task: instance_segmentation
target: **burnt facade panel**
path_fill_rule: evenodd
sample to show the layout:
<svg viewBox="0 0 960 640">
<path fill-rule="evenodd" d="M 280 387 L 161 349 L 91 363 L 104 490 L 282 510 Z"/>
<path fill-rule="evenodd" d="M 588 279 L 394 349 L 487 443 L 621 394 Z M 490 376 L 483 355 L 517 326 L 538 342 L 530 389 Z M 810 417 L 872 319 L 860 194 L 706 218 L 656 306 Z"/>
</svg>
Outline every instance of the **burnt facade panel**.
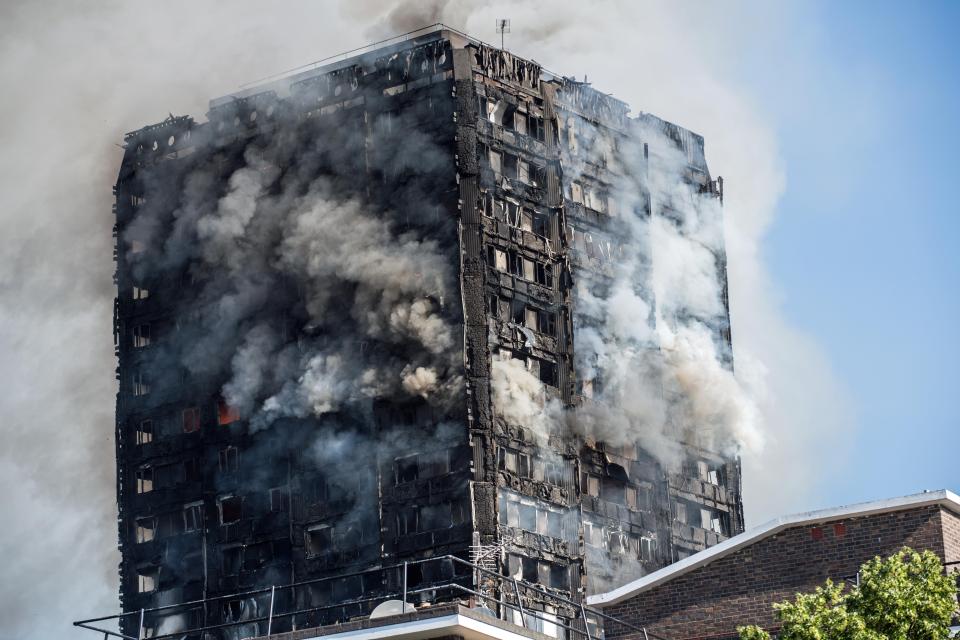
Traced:
<svg viewBox="0 0 960 640">
<path fill-rule="evenodd" d="M 291 597 L 304 609 L 389 593 L 398 576 L 352 573 L 450 553 L 574 599 L 656 569 L 743 530 L 737 459 L 694 442 L 678 441 L 669 463 L 637 434 L 613 439 L 594 426 L 610 404 L 600 366 L 586 366 L 595 305 L 623 280 L 623 242 L 631 242 L 631 289 L 652 292 L 644 236 L 618 234 L 625 209 L 641 221 L 670 213 L 653 210 L 645 136 L 654 130 L 687 158 L 679 188 L 710 200 L 719 194 L 703 159 L 703 138 L 651 116 L 629 118 L 627 105 L 573 80 L 548 74 L 535 64 L 444 29 L 212 103 L 207 123 L 176 117 L 128 134 L 116 191 L 117 285 L 115 328 L 118 361 L 117 438 L 121 597 L 127 611 L 325 576 L 345 576 L 331 585 L 296 589 Z M 256 618 L 264 603 L 240 598 L 195 612 L 201 625 Z M 370 611 L 352 604 L 280 623 L 303 628 Z M 733 367 L 725 296 L 723 309 L 709 318 L 725 368 Z M 562 617 L 571 613 L 532 598 L 526 606 Z M 656 326 L 652 313 L 631 319 L 638 327 Z M 652 339 L 641 351 L 657 359 L 661 347 Z M 154 631 L 186 622 L 149 620 Z M 721 252 L 715 266 L 725 288 L 725 261 Z M 421 584 L 451 577 L 422 575 Z"/>
</svg>

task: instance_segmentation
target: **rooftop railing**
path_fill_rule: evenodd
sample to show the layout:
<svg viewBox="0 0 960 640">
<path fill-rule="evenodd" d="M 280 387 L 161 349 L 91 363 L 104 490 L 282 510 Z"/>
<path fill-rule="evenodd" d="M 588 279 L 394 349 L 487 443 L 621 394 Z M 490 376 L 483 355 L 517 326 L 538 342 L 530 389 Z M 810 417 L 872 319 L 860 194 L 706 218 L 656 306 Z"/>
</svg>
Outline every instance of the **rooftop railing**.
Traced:
<svg viewBox="0 0 960 640">
<path fill-rule="evenodd" d="M 208 639 L 216 638 L 235 639 L 270 635 L 281 630 L 315 627 L 318 619 L 324 625 L 341 623 L 368 616 L 376 604 L 399 598 L 403 614 L 417 611 L 408 603 L 411 598 L 430 604 L 452 603 L 466 599 L 487 607 L 501 619 L 518 618 L 521 626 L 535 632 L 553 628 L 566 630 L 565 637 L 601 640 L 603 622 L 610 622 L 637 632 L 647 640 L 658 637 L 641 627 L 635 626 L 533 583 L 500 574 L 452 555 L 445 555 L 427 559 L 410 561 L 363 571 L 256 589 L 73 622 L 74 626 L 102 634 L 105 640 L 114 637 L 125 640 Z M 379 578 L 381 585 L 399 577 L 397 588 L 380 590 L 376 596 L 341 599 L 330 595 L 328 604 L 297 606 L 296 591 L 322 590 L 348 578 Z M 181 621 L 196 612 L 201 613 L 202 621 L 192 627 L 164 630 L 163 621 L 180 617 Z M 425 584 L 421 578 L 432 563 L 432 574 L 453 574 Z M 248 611 L 230 610 L 230 604 L 243 601 L 256 603 Z M 570 615 L 558 615 L 539 610 L 537 606 L 550 608 Z M 103 627 L 111 622 L 117 623 L 117 630 Z M 209 623 L 211 617 L 221 620 Z"/>
</svg>

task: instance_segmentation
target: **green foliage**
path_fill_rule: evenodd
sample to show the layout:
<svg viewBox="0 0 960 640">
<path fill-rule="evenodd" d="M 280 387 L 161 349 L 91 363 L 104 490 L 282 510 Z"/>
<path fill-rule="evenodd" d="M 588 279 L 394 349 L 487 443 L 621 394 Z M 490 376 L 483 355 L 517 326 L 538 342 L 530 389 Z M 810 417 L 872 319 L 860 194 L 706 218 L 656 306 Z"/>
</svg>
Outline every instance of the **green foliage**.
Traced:
<svg viewBox="0 0 960 640">
<path fill-rule="evenodd" d="M 930 551 L 917 552 L 906 547 L 885 560 L 877 557 L 861 566 L 859 586 L 845 591 L 843 584 L 835 584 L 829 580 L 810 594 L 797 594 L 795 600 L 775 604 L 774 608 L 781 625 L 780 640 L 940 640 L 949 637 L 949 625 L 957 604 L 955 575 L 945 575 L 939 558 Z M 737 628 L 742 640 L 770 640 L 770 634 L 754 625 Z"/>
</svg>

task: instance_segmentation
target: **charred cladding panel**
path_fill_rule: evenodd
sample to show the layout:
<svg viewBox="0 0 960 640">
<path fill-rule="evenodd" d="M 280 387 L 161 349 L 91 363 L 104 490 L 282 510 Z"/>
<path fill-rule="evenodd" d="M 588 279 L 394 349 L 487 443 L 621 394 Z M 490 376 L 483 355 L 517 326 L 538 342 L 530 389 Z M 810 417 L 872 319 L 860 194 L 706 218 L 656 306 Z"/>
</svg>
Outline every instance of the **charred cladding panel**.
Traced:
<svg viewBox="0 0 960 640">
<path fill-rule="evenodd" d="M 452 54 L 448 41 L 439 39 L 291 82 L 284 93 L 265 92 L 213 105 L 205 125 L 181 117 L 129 134 L 117 188 L 117 339 L 121 388 L 117 409 L 122 597 L 127 610 L 346 572 L 436 553 L 467 554 L 472 530 L 469 483 L 471 459 L 463 400 L 462 310 L 458 282 L 458 225 Z M 209 625 L 254 616 L 260 604 L 244 600 L 204 614 Z M 326 605 L 328 596 L 307 591 L 295 594 L 305 607 Z M 372 595 L 385 584 L 362 584 L 343 587 Z"/>
<path fill-rule="evenodd" d="M 575 594 L 608 589 L 742 531 L 737 450 L 740 443 L 739 388 L 733 379 L 722 228 L 718 183 L 709 177 L 700 136 L 651 116 L 628 117 L 628 106 L 582 83 L 545 74 L 537 65 L 483 45 L 471 46 L 477 108 L 478 208 L 482 213 L 482 252 L 485 259 L 492 409 L 489 429 L 497 451 L 490 459 L 497 475 L 499 537 L 490 544 L 502 546 L 506 571 L 531 578 L 539 570 L 541 585 Z M 513 556 L 532 558 L 549 568 L 512 567 Z M 732 397 L 717 397 L 719 387 Z"/>
<path fill-rule="evenodd" d="M 550 76 L 534 63 L 442 31 L 213 102 L 206 123 L 176 117 L 129 134 L 116 190 L 118 289 L 115 324 L 120 383 L 116 410 L 122 606 L 131 610 L 354 572 L 449 552 L 573 599 L 664 565 L 742 530 L 730 338 L 718 183 L 707 173 L 701 137 L 651 116 L 628 117 L 628 106 L 571 79 Z M 386 570 L 285 592 L 286 605 L 312 612 L 274 624 L 274 630 L 370 613 L 366 604 L 323 608 L 389 592 L 399 578 Z M 147 617 L 151 633 L 258 618 L 266 603 L 238 596 L 175 618 Z M 523 604 L 560 620 L 575 616 L 531 593 Z M 261 634 L 254 621 L 229 633 Z"/>
</svg>

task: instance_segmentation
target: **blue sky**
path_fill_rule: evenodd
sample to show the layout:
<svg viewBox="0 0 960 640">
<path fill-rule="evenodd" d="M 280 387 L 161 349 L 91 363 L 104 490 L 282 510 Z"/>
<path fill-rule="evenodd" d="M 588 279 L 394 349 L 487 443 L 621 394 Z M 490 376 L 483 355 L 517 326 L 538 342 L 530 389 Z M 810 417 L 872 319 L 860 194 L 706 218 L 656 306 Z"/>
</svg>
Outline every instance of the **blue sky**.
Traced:
<svg viewBox="0 0 960 640">
<path fill-rule="evenodd" d="M 767 264 L 784 297 L 785 312 L 793 323 L 813 334 L 824 347 L 855 402 L 857 429 L 847 468 L 811 470 L 829 476 L 828 505 L 905 494 L 922 489 L 959 488 L 960 413 L 957 402 L 958 384 L 960 293 L 960 208 L 957 204 L 960 96 L 960 3 L 825 2 L 794 8 L 790 29 L 752 37 L 738 57 L 741 78 L 762 111 L 772 117 L 787 175 L 787 186 L 764 248 Z"/>
</svg>

